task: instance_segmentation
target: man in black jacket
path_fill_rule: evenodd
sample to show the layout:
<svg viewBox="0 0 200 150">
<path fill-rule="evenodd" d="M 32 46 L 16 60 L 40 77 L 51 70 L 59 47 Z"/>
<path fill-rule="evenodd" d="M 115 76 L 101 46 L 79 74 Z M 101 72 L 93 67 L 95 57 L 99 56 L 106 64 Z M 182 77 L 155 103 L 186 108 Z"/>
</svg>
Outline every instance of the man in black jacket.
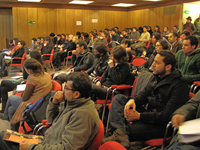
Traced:
<svg viewBox="0 0 200 150">
<path fill-rule="evenodd" d="M 48 37 L 45 37 L 44 41 L 44 45 L 42 45 L 41 52 L 41 54 L 50 54 L 52 50 L 54 48 L 50 40 L 50 37 L 46 36 Z M 48 60 L 50 57 L 50 55 L 48 56 L 43 56 L 42 59 L 44 60 Z"/>
<path fill-rule="evenodd" d="M 82 41 L 79 41 L 77 44 L 76 48 L 77 49 L 72 51 L 72 64 L 73 66 L 72 71 L 75 72 L 73 71 L 80 72 L 82 70 L 86 70 L 90 68 L 91 67 L 92 67 L 94 60 L 94 55 L 90 52 L 85 49 L 87 49 L 87 45 L 86 42 Z"/>
<path fill-rule="evenodd" d="M 126 147 L 129 147 L 129 140 L 134 141 L 143 140 L 141 141 L 157 138 L 163 138 L 166 125 L 170 120 L 171 114 L 178 108 L 185 104 L 189 98 L 189 89 L 186 83 L 182 78 L 181 74 L 175 68 L 176 61 L 175 56 L 171 51 L 166 50 L 164 51 L 160 51 L 156 56 L 152 65 L 153 69 L 153 74 L 145 87 L 132 97 L 127 98 L 123 95 L 116 95 L 113 100 L 110 115 L 110 121 L 111 127 L 115 130 L 112 136 L 104 138 L 103 142 L 112 141 L 116 141 L 120 143 Z"/>
</svg>

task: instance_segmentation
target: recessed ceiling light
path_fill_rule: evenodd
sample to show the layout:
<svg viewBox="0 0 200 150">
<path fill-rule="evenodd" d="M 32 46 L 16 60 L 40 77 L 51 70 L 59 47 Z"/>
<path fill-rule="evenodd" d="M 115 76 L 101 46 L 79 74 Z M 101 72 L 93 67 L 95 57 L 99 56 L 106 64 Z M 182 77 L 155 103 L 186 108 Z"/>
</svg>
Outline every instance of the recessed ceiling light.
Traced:
<svg viewBox="0 0 200 150">
<path fill-rule="evenodd" d="M 119 4 L 115 4 L 111 6 L 124 7 L 128 7 L 136 5 L 137 4 L 131 4 L 121 3 L 117 3 Z"/>
<path fill-rule="evenodd" d="M 42 0 L 17 0 L 20 2 L 40 2 Z"/>
<path fill-rule="evenodd" d="M 142 0 L 145 1 L 156 1 L 154 2 L 159 1 L 163 1 L 161 0 Z"/>
<path fill-rule="evenodd" d="M 89 4 L 95 2 L 93 1 L 78 1 L 74 0 L 74 1 L 69 2 L 69 4 L 86 4 L 84 5 Z"/>
</svg>

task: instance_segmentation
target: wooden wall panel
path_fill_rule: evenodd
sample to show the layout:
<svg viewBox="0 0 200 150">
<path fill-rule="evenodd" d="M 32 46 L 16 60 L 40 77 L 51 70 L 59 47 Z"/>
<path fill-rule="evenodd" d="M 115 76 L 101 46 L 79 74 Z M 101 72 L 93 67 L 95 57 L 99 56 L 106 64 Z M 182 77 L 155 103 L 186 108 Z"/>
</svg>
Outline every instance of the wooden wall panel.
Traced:
<svg viewBox="0 0 200 150">
<path fill-rule="evenodd" d="M 5 40 L 1 41 L 0 48 L 0 50 L 4 48 L 8 48 L 8 42 L 7 43 L 5 42 L 10 40 L 13 38 L 13 31 L 12 16 L 12 9 L 0 9 L 0 38 Z"/>
<path fill-rule="evenodd" d="M 75 26 L 75 16 L 74 18 L 75 10 L 73 9 L 66 9 L 66 34 L 75 34 L 76 33 Z"/>
<path fill-rule="evenodd" d="M 61 34 L 62 33 L 66 33 L 66 9 L 57 9 L 57 33 Z"/>
<path fill-rule="evenodd" d="M 47 22 L 48 20 L 47 25 L 48 31 L 48 35 L 53 32 L 53 33 L 57 34 L 57 9 L 47 9 L 48 11 L 47 16 L 48 14 L 47 18 L 48 16 Z M 46 34 L 45 36 L 47 36 Z M 39 36 L 39 33 L 38 34 Z"/>
<path fill-rule="evenodd" d="M 28 23 L 27 21 L 28 27 L 28 31 L 29 35 L 28 33 L 28 39 L 31 40 L 33 38 L 37 38 L 38 37 L 37 22 L 38 24 L 37 15 L 38 15 L 37 12 L 38 12 L 37 8 L 28 8 L 28 21 L 36 21 L 36 24 L 28 24 Z"/>
<path fill-rule="evenodd" d="M 154 30 L 154 26 L 157 25 L 159 25 L 161 29 L 162 32 L 164 27 L 164 26 L 168 26 L 171 31 L 174 25 L 179 25 L 180 9 L 180 5 L 176 5 L 176 15 L 167 16 L 163 16 L 163 8 L 165 7 L 159 7 L 147 9 L 143 9 L 139 10 L 131 11 L 128 12 L 128 16 L 130 16 L 131 17 L 129 22 L 131 23 L 129 25 L 132 27 L 136 26 L 137 27 L 147 25 L 152 27 L 152 30 Z"/>
</svg>

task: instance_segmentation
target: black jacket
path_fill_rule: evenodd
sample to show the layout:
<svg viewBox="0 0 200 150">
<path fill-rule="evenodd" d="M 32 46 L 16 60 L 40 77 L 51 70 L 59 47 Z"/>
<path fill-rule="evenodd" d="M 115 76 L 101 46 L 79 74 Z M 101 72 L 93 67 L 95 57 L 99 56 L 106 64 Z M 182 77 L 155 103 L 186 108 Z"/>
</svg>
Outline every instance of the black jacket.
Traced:
<svg viewBox="0 0 200 150">
<path fill-rule="evenodd" d="M 189 99 L 189 89 L 185 81 L 184 81 L 180 72 L 176 70 L 173 71 L 173 72 L 166 76 L 161 79 L 155 75 L 151 76 L 150 80 L 144 88 L 144 89 L 140 91 L 135 95 L 132 97 L 135 101 L 136 105 L 137 108 L 143 105 L 144 105 L 148 104 L 147 111 L 140 114 L 140 121 L 144 122 L 145 123 L 162 124 L 166 124 L 170 121 L 172 113 L 178 108 L 185 104 Z"/>
<path fill-rule="evenodd" d="M 154 54 L 153 53 L 155 49 L 155 48 L 152 43 L 151 43 L 147 49 L 147 52 L 146 57 L 150 57 L 152 55 L 150 54 Z"/>
<path fill-rule="evenodd" d="M 127 63 L 119 64 L 116 66 L 111 68 L 108 66 L 101 79 L 100 82 L 107 87 L 110 87 L 111 85 L 128 84 L 132 85 L 134 79 L 132 77 L 130 72 L 130 68 L 128 63 L 126 62 Z"/>
<path fill-rule="evenodd" d="M 52 49 L 55 47 L 50 43 L 49 43 L 45 46 L 43 45 L 41 49 L 41 54 L 50 54 Z M 48 60 L 50 57 L 51 56 L 43 56 L 43 60 Z"/>
<path fill-rule="evenodd" d="M 154 61 L 154 59 L 157 54 L 157 52 L 155 50 L 150 56 L 148 60 L 147 58 L 147 61 L 143 64 L 144 68 L 149 69 L 153 63 Z"/>
<path fill-rule="evenodd" d="M 107 53 L 100 58 L 101 59 L 96 58 L 94 61 L 94 62 L 93 66 L 86 71 L 87 74 L 89 75 L 95 71 L 95 77 L 100 76 L 102 76 L 108 65 L 107 63 L 109 59 L 109 55 Z"/>
<path fill-rule="evenodd" d="M 196 96 L 194 96 L 184 105 L 178 109 L 173 113 L 173 115 L 177 114 L 181 114 L 185 116 L 186 117 L 186 121 L 188 120 L 197 119 L 195 118 L 200 118 L 200 90 L 199 92 L 194 95 Z"/>
<path fill-rule="evenodd" d="M 82 54 L 78 54 L 77 56 L 73 54 L 72 55 L 72 64 L 75 72 L 76 70 L 77 72 L 82 70 L 86 70 L 90 68 L 93 64 L 94 60 L 94 55 L 90 52 L 88 52 L 87 50 Z"/>
<path fill-rule="evenodd" d="M 13 55 L 12 57 L 22 57 L 22 55 L 23 55 L 25 51 L 24 47 L 17 49 Z M 13 59 L 12 62 L 13 64 L 17 64 L 21 62 L 21 60 L 17 59 Z"/>
<path fill-rule="evenodd" d="M 22 57 L 22 55 L 23 55 L 25 51 L 23 47 L 18 49 L 17 49 L 13 55 L 13 57 Z"/>
</svg>

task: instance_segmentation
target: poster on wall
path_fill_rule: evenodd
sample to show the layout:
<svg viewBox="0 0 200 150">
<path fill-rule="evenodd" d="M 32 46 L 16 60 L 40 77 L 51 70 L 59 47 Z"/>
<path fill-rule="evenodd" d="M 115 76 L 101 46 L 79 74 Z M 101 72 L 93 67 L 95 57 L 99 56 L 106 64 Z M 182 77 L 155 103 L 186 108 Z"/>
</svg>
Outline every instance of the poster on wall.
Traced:
<svg viewBox="0 0 200 150">
<path fill-rule="evenodd" d="M 76 21 L 76 25 L 78 26 L 82 25 L 82 21 Z"/>
<path fill-rule="evenodd" d="M 92 19 L 92 23 L 98 23 L 98 19 Z"/>
</svg>

